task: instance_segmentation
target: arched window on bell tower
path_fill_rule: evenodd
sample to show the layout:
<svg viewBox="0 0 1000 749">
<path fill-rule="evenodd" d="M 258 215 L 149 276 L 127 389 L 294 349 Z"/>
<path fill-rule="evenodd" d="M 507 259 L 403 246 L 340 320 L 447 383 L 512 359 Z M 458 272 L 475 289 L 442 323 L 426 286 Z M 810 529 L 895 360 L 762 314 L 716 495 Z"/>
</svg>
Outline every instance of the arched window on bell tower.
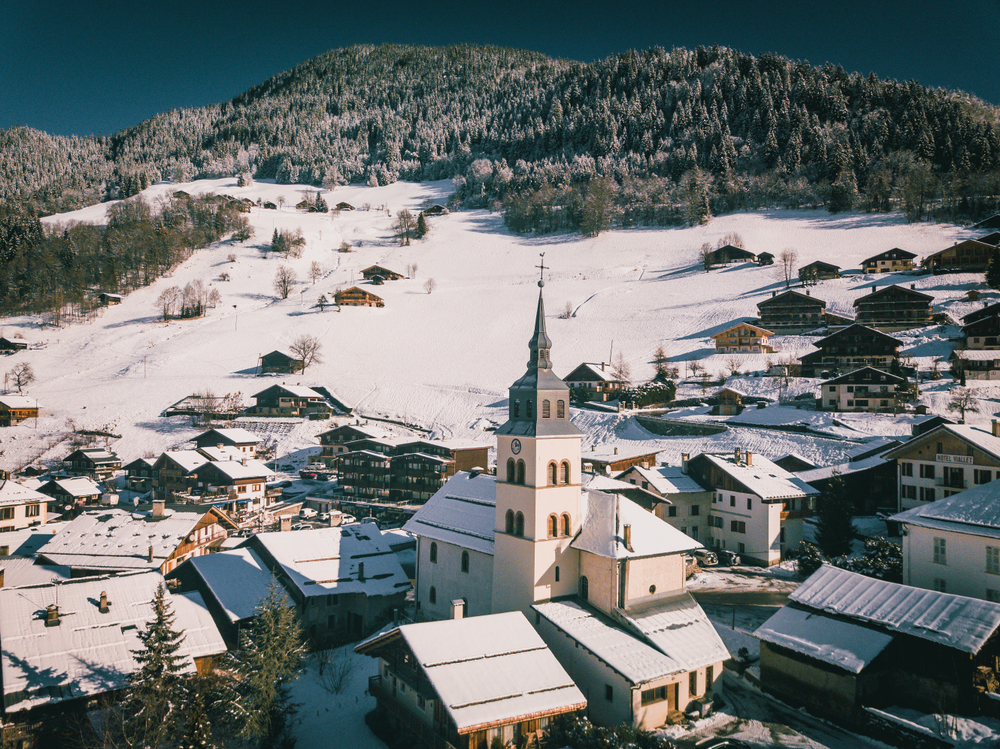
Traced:
<svg viewBox="0 0 1000 749">
<path fill-rule="evenodd" d="M 561 419 L 565 418 L 565 400 L 557 400 L 557 418 Z"/>
<path fill-rule="evenodd" d="M 505 516 L 505 532 L 508 534 L 514 534 L 514 515 L 513 510 L 508 509 Z"/>
<path fill-rule="evenodd" d="M 507 467 L 507 483 L 515 483 L 516 475 L 515 462 L 513 458 L 509 458 L 506 465 Z"/>
<path fill-rule="evenodd" d="M 515 522 L 514 535 L 521 537 L 525 536 L 524 535 L 524 517 L 523 513 L 519 511 L 515 516 Z"/>
<path fill-rule="evenodd" d="M 511 418 L 518 418 L 520 410 L 520 402 L 517 398 L 511 402 Z"/>
<path fill-rule="evenodd" d="M 570 465 L 568 461 L 563 461 L 561 465 L 561 483 L 566 484 L 570 484 Z"/>
<path fill-rule="evenodd" d="M 551 415 L 551 409 L 550 402 L 547 398 L 542 401 L 542 419 L 549 419 Z"/>
<path fill-rule="evenodd" d="M 526 484 L 526 473 L 525 462 L 522 460 L 518 460 L 516 464 L 516 478 L 515 483 L 522 485 Z"/>
<path fill-rule="evenodd" d="M 530 419 L 533 418 L 533 403 L 530 399 L 526 401 L 526 417 Z"/>
<path fill-rule="evenodd" d="M 562 528 L 561 529 L 561 535 L 566 536 L 571 535 L 571 520 L 569 514 L 563 514 L 561 517 Z"/>
<path fill-rule="evenodd" d="M 548 517 L 547 524 L 547 534 L 549 538 L 553 538 L 557 537 L 558 533 L 557 524 L 558 526 L 558 520 L 556 514 L 552 514 Z"/>
<path fill-rule="evenodd" d="M 553 486 L 557 485 L 557 466 L 555 462 L 550 462 L 547 467 L 548 485 Z"/>
</svg>

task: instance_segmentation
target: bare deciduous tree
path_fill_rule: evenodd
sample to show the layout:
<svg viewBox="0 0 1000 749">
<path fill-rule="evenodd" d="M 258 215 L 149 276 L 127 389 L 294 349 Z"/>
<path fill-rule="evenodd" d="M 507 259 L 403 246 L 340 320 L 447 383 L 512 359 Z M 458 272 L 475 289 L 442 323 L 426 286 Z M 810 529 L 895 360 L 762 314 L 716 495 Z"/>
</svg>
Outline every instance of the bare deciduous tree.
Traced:
<svg viewBox="0 0 1000 749">
<path fill-rule="evenodd" d="M 436 283 L 433 278 L 429 278 L 424 284 L 424 287 L 428 294 L 430 294 L 434 291 L 436 287 Z"/>
<path fill-rule="evenodd" d="M 725 364 L 731 376 L 735 376 L 741 373 L 743 362 L 738 357 L 732 356 L 726 359 Z"/>
<path fill-rule="evenodd" d="M 711 260 L 713 249 L 709 243 L 704 243 L 699 250 L 698 257 L 705 271 L 710 271 L 711 267 Z"/>
<path fill-rule="evenodd" d="M 283 265 L 279 267 L 274 279 L 274 289 L 281 299 L 287 299 L 290 293 L 293 284 L 295 280 L 295 274 L 293 270 L 287 266 Z"/>
<path fill-rule="evenodd" d="M 717 248 L 721 248 L 727 245 L 743 249 L 745 249 L 744 241 L 740 234 L 736 232 L 729 232 L 718 240 L 717 244 Z"/>
<path fill-rule="evenodd" d="M 289 346 L 289 350 L 295 358 L 302 362 L 302 369 L 303 373 L 312 363 L 322 363 L 320 356 L 321 344 L 319 338 L 315 336 L 306 334 L 302 334 L 295 339 Z"/>
<path fill-rule="evenodd" d="M 411 212 L 407 209 L 402 209 L 397 214 L 394 226 L 395 235 L 399 241 L 400 245 L 410 246 L 410 239 L 415 236 L 416 230 L 416 221 Z"/>
<path fill-rule="evenodd" d="M 406 270 L 408 279 L 414 279 L 417 272 L 418 268 L 417 263 L 412 263 L 407 265 Z"/>
<path fill-rule="evenodd" d="M 979 411 L 980 407 L 978 400 L 973 391 L 967 388 L 956 388 L 953 392 L 951 397 L 946 407 L 949 412 L 958 413 L 961 421 L 964 424 L 966 412 L 975 412 Z"/>
<path fill-rule="evenodd" d="M 611 375 L 618 382 L 628 386 L 631 382 L 631 369 L 625 357 L 623 352 L 619 352 L 616 357 L 612 365 Z"/>
<path fill-rule="evenodd" d="M 569 319 L 573 317 L 573 307 L 571 302 L 567 301 L 564 308 L 563 312 L 558 316 L 562 319 Z"/>
<path fill-rule="evenodd" d="M 21 362 L 13 367 L 7 374 L 17 388 L 19 393 L 36 379 L 33 370 L 29 364 L 25 362 Z"/>
<path fill-rule="evenodd" d="M 779 262 L 777 268 L 779 275 L 785 282 L 786 288 L 790 287 L 791 281 L 794 276 L 798 257 L 797 252 L 794 248 L 785 248 L 779 255 Z"/>
<path fill-rule="evenodd" d="M 180 298 L 181 294 L 180 288 L 175 285 L 164 290 L 157 299 L 157 303 L 161 310 L 164 322 L 172 315 L 177 303 Z"/>
<path fill-rule="evenodd" d="M 323 271 L 322 267 L 318 261 L 312 261 L 309 272 L 309 276 L 313 284 L 319 279 L 323 277 Z"/>
</svg>

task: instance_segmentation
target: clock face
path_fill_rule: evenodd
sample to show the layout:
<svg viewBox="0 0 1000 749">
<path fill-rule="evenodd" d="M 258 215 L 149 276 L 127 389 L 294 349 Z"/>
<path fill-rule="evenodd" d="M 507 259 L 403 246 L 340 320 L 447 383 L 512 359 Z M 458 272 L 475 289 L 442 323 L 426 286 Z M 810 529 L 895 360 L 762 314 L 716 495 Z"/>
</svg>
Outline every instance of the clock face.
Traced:
<svg viewBox="0 0 1000 749">
<path fill-rule="evenodd" d="M 511 444 L 511 448 L 512 452 L 516 455 L 520 453 L 521 449 L 521 443 L 519 439 L 514 439 Z"/>
</svg>

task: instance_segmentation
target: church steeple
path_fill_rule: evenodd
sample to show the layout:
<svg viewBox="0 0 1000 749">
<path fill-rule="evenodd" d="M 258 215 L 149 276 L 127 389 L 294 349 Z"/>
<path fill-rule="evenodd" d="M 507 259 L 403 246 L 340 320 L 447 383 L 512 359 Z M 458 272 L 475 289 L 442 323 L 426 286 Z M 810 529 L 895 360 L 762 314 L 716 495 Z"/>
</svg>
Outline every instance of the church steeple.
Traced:
<svg viewBox="0 0 1000 749">
<path fill-rule="evenodd" d="M 530 357 L 527 364 L 529 371 L 541 369 L 551 370 L 552 366 L 550 356 L 550 351 L 552 344 L 551 340 L 547 335 L 545 327 L 545 319 L 543 295 L 544 278 L 540 277 L 538 284 L 540 290 L 536 314 L 534 335 L 529 343 Z M 544 273 L 544 253 L 541 253 L 542 261 L 539 267 L 542 274 Z"/>
</svg>

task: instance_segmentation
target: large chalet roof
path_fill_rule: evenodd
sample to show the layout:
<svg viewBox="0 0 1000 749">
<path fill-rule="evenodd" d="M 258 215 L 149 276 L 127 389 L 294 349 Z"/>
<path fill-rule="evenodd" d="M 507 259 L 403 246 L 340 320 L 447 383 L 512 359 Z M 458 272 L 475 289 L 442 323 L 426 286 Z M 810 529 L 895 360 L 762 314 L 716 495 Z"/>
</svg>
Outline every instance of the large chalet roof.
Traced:
<svg viewBox="0 0 1000 749">
<path fill-rule="evenodd" d="M 701 544 L 627 498 L 595 491 L 586 491 L 584 495 L 586 502 L 586 511 L 580 532 L 571 544 L 572 548 L 606 558 L 619 559 L 658 556 L 685 552 L 703 548 Z M 625 526 L 631 527 L 631 543 L 627 545 L 625 541 Z"/>
<path fill-rule="evenodd" d="M 273 576 L 271 572 L 252 549 L 244 547 L 227 551 L 193 557 L 185 562 L 192 567 L 222 608 L 230 622 L 234 623 L 254 616 L 256 607 L 268 594 Z"/>
<path fill-rule="evenodd" d="M 389 596 L 409 590 L 411 585 L 395 554 L 374 523 L 289 532 L 273 532 L 257 534 L 246 543 L 261 556 L 268 555 L 284 570 L 284 577 L 305 597 L 324 596 L 328 594 L 359 593 L 369 596 Z"/>
<path fill-rule="evenodd" d="M 404 526 L 405 530 L 415 535 L 490 555 L 494 554 L 494 544 L 496 492 L 496 476 L 483 473 L 473 476 L 468 472 L 460 471 L 450 478 L 410 519 Z"/>
<path fill-rule="evenodd" d="M 399 279 L 403 278 L 403 275 L 397 272 L 376 264 L 361 270 L 360 273 L 367 278 L 372 275 L 378 275 L 388 279 Z"/>
<path fill-rule="evenodd" d="M 319 434 L 319 438 L 340 436 L 341 434 L 348 435 L 352 435 L 350 439 L 367 438 L 378 438 L 383 432 L 367 426 L 351 424 L 346 424 L 338 426 Z"/>
<path fill-rule="evenodd" d="M 231 460 L 209 461 L 198 467 L 194 472 L 199 474 L 208 473 L 216 473 L 228 479 L 234 480 L 242 480 L 260 478 L 268 478 L 274 474 L 264 463 L 253 459 L 244 459 L 240 460 Z"/>
<path fill-rule="evenodd" d="M 905 378 L 871 367 L 863 367 L 841 376 L 822 382 L 820 386 L 832 385 L 862 383 L 879 383 L 894 384 L 898 385 L 906 382 Z"/>
<path fill-rule="evenodd" d="M 799 269 L 800 273 L 804 271 L 808 271 L 813 269 L 817 270 L 840 271 L 840 266 L 818 260 L 803 266 Z"/>
<path fill-rule="evenodd" d="M 8 479 L 0 481 L 0 506 L 19 505 L 31 502 L 47 502 L 52 498 L 24 485 Z"/>
<path fill-rule="evenodd" d="M 207 462 L 208 458 L 195 450 L 176 450 L 162 453 L 155 463 L 155 468 L 160 469 L 168 463 L 172 463 L 186 473 L 189 473 Z"/>
<path fill-rule="evenodd" d="M 83 448 L 73 452 L 64 459 L 66 461 L 89 461 L 96 465 L 105 465 L 120 464 L 120 458 L 113 452 L 103 448 Z"/>
<path fill-rule="evenodd" d="M 683 671 L 692 671 L 710 664 L 727 660 L 730 655 L 712 623 L 700 606 L 686 590 L 669 597 L 640 604 L 620 612 L 624 626 L 642 637 L 662 652 L 677 660 Z"/>
<path fill-rule="evenodd" d="M 707 491 L 701 485 L 679 467 L 675 466 L 661 466 L 653 468 L 646 468 L 639 466 L 634 466 L 619 474 L 616 478 L 621 478 L 625 473 L 634 472 L 640 475 L 654 490 L 663 495 L 674 494 L 695 493 Z"/>
<path fill-rule="evenodd" d="M 579 365 L 563 379 L 565 382 L 588 381 L 592 381 L 611 382 L 615 380 L 609 369 L 605 369 L 602 364 L 585 363 Z"/>
<path fill-rule="evenodd" d="M 870 293 L 854 300 L 853 305 L 855 307 L 873 300 L 877 297 L 883 296 L 900 298 L 905 297 L 916 300 L 926 300 L 931 303 L 934 298 L 932 295 L 925 294 L 904 286 L 898 285 L 889 285 L 873 291 Z"/>
<path fill-rule="evenodd" d="M 892 336 L 865 325 L 854 323 L 843 328 L 813 343 L 818 348 L 839 343 L 845 338 L 862 337 L 885 343 L 897 348 L 903 344 L 900 341 Z"/>
<path fill-rule="evenodd" d="M 1000 229 L 1000 214 L 996 214 L 974 225 L 969 228 L 976 229 L 982 229 L 987 228 L 996 229 Z"/>
<path fill-rule="evenodd" d="M 889 519 L 903 523 L 935 529 L 948 530 L 1000 538 L 1000 488 L 999 479 L 894 515 Z"/>
<path fill-rule="evenodd" d="M 1000 315 L 1000 301 L 986 306 L 967 315 L 962 318 L 963 323 L 967 325 L 971 323 L 976 322 L 989 317 Z"/>
<path fill-rule="evenodd" d="M 993 246 L 1000 246 L 1000 231 L 996 231 L 989 234 L 976 238 L 976 241 Z"/>
<path fill-rule="evenodd" d="M 356 646 L 356 653 L 379 656 L 385 647 L 402 640 L 413 655 L 460 735 L 494 726 L 509 724 L 528 717 L 536 718 L 586 708 L 586 699 L 531 625 L 521 612 L 509 612 L 467 618 L 408 624 L 375 636 Z"/>
<path fill-rule="evenodd" d="M 1000 437 L 995 437 L 988 431 L 976 426 L 970 425 L 953 424 L 947 423 L 939 426 L 913 438 L 883 455 L 886 459 L 894 459 L 907 458 L 910 451 L 916 447 L 939 439 L 942 434 L 950 434 L 972 446 L 981 450 L 995 459 L 1000 461 Z"/>
<path fill-rule="evenodd" d="M 924 258 L 922 263 L 926 266 L 952 252 L 960 253 L 966 249 L 978 251 L 985 251 L 991 246 L 976 240 L 969 239 L 929 255 Z"/>
<path fill-rule="evenodd" d="M 754 454 L 749 465 L 744 458 L 738 462 L 733 454 L 724 454 L 702 453 L 693 460 L 704 459 L 716 467 L 746 489 L 748 493 L 756 494 L 763 500 L 775 500 L 819 495 L 818 491 L 806 482 L 758 454 Z"/>
<path fill-rule="evenodd" d="M 1000 604 L 888 582 L 824 564 L 790 595 L 790 599 L 803 606 L 860 622 L 875 625 L 894 633 L 904 634 L 938 643 L 970 654 L 976 654 L 1000 627 Z"/>
<path fill-rule="evenodd" d="M 1000 360 L 1000 351 L 996 350 L 971 349 L 966 350 L 953 350 L 949 358 L 967 361 L 991 361 Z"/>
<path fill-rule="evenodd" d="M 101 494 L 101 490 L 99 486 L 89 478 L 80 476 L 81 477 L 73 477 L 53 479 L 38 488 L 44 494 L 57 490 L 56 493 L 65 494 L 72 497 L 91 497 Z"/>
<path fill-rule="evenodd" d="M 765 299 L 757 304 L 757 308 L 764 308 L 772 306 L 781 306 L 793 302 L 799 304 L 805 303 L 811 306 L 817 306 L 825 308 L 826 305 L 825 301 L 794 290 L 788 290 Z"/>
<path fill-rule="evenodd" d="M 263 395 L 276 391 L 284 392 L 289 394 L 298 398 L 311 398 L 323 400 L 323 396 L 315 390 L 307 387 L 296 385 L 275 384 L 251 396 L 256 399 Z"/>
<path fill-rule="evenodd" d="M 247 430 L 240 428 L 213 428 L 195 437 L 194 441 L 199 444 L 203 442 L 212 445 L 219 443 L 233 445 L 246 445 L 257 444 L 261 441 L 259 437 Z"/>
<path fill-rule="evenodd" d="M 916 254 L 899 248 L 893 248 L 866 259 L 862 261 L 861 265 L 871 264 L 875 264 L 879 261 L 896 260 L 911 260 L 916 257 Z"/>
<path fill-rule="evenodd" d="M 153 619 L 152 600 L 163 578 L 157 570 L 106 577 L 86 577 L 40 585 L 0 589 L 0 640 L 2 651 L 2 679 L 5 711 L 15 712 L 72 699 L 96 695 L 123 688 L 138 666 L 133 654 L 143 648 L 138 636 Z M 174 627 L 184 634 L 179 651 L 183 672 L 195 672 L 194 658 L 222 654 L 226 646 L 199 594 L 172 595 L 168 591 L 167 596 L 175 616 Z M 45 627 L 45 608 L 57 601 L 61 626 Z M 98 606 L 103 591 L 110 604 L 107 613 L 101 613 Z"/>
<path fill-rule="evenodd" d="M 261 356 L 262 359 L 269 362 L 279 363 L 291 363 L 300 362 L 301 360 L 295 358 L 279 350 L 274 350 Z"/>
<path fill-rule="evenodd" d="M 10 410 L 21 409 L 33 409 L 37 407 L 37 399 L 28 396 L 18 395 L 11 395 L 9 394 L 0 396 L 0 406 L 3 406 Z"/>
<path fill-rule="evenodd" d="M 714 339 L 726 336 L 733 331 L 743 328 L 751 329 L 756 336 L 772 336 L 776 333 L 756 325 L 746 322 L 740 322 L 724 330 L 710 336 L 710 337 Z"/>
<path fill-rule="evenodd" d="M 797 476 L 808 483 L 829 479 L 835 476 L 846 476 L 852 474 L 864 472 L 890 462 L 878 455 L 834 465 L 821 467 L 796 472 Z"/>
</svg>

